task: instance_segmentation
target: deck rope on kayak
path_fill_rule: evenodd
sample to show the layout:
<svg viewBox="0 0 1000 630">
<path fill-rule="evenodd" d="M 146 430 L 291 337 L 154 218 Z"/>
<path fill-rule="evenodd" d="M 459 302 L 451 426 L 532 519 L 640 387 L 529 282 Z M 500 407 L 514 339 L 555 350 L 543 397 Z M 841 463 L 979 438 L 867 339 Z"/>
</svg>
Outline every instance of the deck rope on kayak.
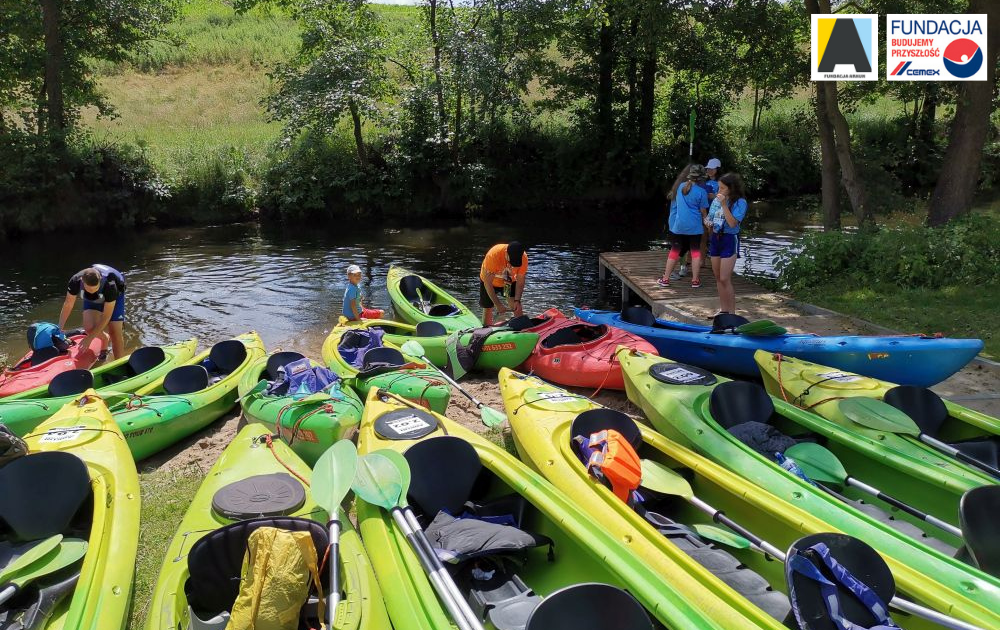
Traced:
<svg viewBox="0 0 1000 630">
<path fill-rule="evenodd" d="M 837 380 L 834 377 L 826 378 L 809 385 L 797 396 L 790 401 L 787 396 L 786 391 L 783 385 L 781 367 L 783 356 L 781 353 L 775 353 L 773 356 L 777 363 L 777 380 L 780 392 L 785 402 L 804 410 L 811 410 L 816 407 L 825 403 L 837 400 L 842 400 L 848 398 L 845 396 L 833 396 L 825 398 L 808 405 L 804 404 L 804 399 L 808 394 L 810 389 L 814 386 L 828 381 Z"/>
<path fill-rule="evenodd" d="M 590 398 L 596 397 L 601 391 L 606 383 L 614 368 L 614 364 L 618 361 L 617 354 L 612 354 L 611 359 L 610 357 L 608 368 L 603 379 L 600 384 L 597 388 L 590 396 Z"/>
<path fill-rule="evenodd" d="M 298 432 L 299 428 L 304 421 L 310 417 L 319 413 L 327 413 L 332 414 L 334 410 L 331 404 L 326 403 L 301 415 L 292 426 L 290 435 L 288 439 L 288 445 L 291 446 L 294 442 Z M 291 409 L 291 405 L 285 405 L 279 412 L 276 418 L 276 426 L 280 433 L 282 415 L 288 410 Z"/>
<path fill-rule="evenodd" d="M 425 384 L 423 388 L 418 395 L 418 404 L 425 408 L 430 409 L 430 402 L 426 399 L 425 395 L 430 388 L 433 387 L 445 385 L 444 381 L 434 378 L 430 378 L 421 374 L 416 374 L 408 371 L 406 372 L 399 372 L 387 379 L 384 387 L 379 389 L 388 393 L 389 389 L 398 382 L 410 377 L 423 380 Z"/>
</svg>

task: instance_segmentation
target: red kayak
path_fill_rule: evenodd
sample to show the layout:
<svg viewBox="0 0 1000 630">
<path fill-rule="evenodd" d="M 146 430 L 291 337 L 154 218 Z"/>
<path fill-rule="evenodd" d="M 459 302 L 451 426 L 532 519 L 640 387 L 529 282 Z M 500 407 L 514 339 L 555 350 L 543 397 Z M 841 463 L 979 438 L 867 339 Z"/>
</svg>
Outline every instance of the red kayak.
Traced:
<svg viewBox="0 0 1000 630">
<path fill-rule="evenodd" d="M 105 347 L 105 340 L 101 336 L 94 340 L 87 351 L 81 352 L 79 342 L 86 337 L 81 334 L 68 337 L 71 344 L 68 350 L 60 353 L 56 348 L 46 348 L 34 353 L 30 352 L 13 366 L 4 370 L 0 378 L 0 398 L 15 394 L 47 384 L 58 374 L 75 369 L 88 369 L 96 363 L 98 355 Z"/>
<path fill-rule="evenodd" d="M 534 350 L 521 369 L 530 371 L 544 379 L 561 385 L 587 388 L 624 390 L 624 383 L 621 366 L 614 354 L 618 346 L 625 346 L 644 352 L 656 354 L 657 350 L 651 344 L 639 337 L 616 327 L 591 324 L 575 318 L 569 318 L 553 307 L 535 318 L 518 318 L 509 323 L 514 329 L 539 333 L 539 340 Z"/>
</svg>

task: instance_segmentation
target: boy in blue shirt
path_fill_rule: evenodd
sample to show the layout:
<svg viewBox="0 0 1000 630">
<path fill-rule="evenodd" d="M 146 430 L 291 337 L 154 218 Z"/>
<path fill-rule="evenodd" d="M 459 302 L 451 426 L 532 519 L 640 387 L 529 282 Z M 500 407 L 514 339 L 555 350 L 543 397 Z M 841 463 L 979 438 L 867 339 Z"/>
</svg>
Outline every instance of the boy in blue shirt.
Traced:
<svg viewBox="0 0 1000 630">
<path fill-rule="evenodd" d="M 360 284 L 362 273 L 361 268 L 356 265 L 350 265 L 347 270 L 348 283 L 344 295 L 342 309 L 342 315 L 350 321 L 358 321 L 362 319 L 374 319 L 382 317 L 384 311 L 377 309 L 370 309 L 364 308 Z"/>
</svg>

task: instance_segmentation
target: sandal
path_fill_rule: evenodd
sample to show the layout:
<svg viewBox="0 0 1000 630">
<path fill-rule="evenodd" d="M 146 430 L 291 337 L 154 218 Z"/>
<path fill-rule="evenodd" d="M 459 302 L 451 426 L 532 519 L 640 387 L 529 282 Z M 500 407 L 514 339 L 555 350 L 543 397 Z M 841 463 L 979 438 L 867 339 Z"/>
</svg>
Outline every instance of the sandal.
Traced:
<svg viewBox="0 0 1000 630">
<path fill-rule="evenodd" d="M 657 280 L 657 284 L 662 287 L 669 287 L 671 286 L 670 281 L 668 278 L 661 278 Z"/>
<path fill-rule="evenodd" d="M 691 287 L 694 288 L 699 288 L 701 287 L 701 283 L 700 279 L 693 279 L 691 283 Z"/>
</svg>

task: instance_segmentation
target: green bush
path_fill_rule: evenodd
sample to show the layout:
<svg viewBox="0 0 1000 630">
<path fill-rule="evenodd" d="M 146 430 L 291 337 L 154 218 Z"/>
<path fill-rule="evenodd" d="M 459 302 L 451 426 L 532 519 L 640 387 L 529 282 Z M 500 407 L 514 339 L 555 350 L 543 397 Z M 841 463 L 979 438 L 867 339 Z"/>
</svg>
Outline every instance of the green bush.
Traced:
<svg viewBox="0 0 1000 630">
<path fill-rule="evenodd" d="M 834 283 L 868 286 L 879 283 L 886 283 L 905 288 L 935 288 L 956 284 L 969 286 L 997 283 L 1000 279 L 1000 225 L 988 216 L 975 215 L 950 222 L 941 228 L 914 226 L 858 232 L 824 232 L 807 235 L 799 247 L 783 251 L 776 263 L 782 284 L 795 292 Z"/>
</svg>

